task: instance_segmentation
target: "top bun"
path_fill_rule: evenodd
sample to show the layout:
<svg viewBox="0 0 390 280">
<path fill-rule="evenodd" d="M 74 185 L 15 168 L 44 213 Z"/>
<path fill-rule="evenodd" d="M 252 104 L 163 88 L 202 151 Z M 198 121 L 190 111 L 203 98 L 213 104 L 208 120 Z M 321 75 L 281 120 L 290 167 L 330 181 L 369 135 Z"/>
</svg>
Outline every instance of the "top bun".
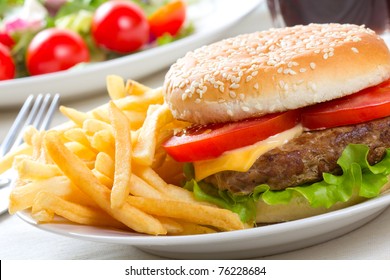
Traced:
<svg viewBox="0 0 390 280">
<path fill-rule="evenodd" d="M 164 86 L 165 98 L 175 118 L 195 123 L 203 124 L 219 122 L 236 121 L 251 117 L 298 108 L 348 95 L 368 87 L 376 85 L 390 78 L 390 53 L 384 41 L 373 31 L 362 26 L 346 24 L 312 24 L 305 26 L 298 26 L 276 29 L 237 36 L 200 48 L 188 53 L 171 66 L 166 75 Z"/>
</svg>

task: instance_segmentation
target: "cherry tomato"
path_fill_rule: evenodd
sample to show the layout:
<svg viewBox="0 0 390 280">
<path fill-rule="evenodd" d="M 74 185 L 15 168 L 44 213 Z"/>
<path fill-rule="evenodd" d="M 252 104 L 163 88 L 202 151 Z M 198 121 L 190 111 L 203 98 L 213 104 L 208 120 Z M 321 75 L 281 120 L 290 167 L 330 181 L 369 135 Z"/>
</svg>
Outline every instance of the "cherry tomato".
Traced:
<svg viewBox="0 0 390 280">
<path fill-rule="evenodd" d="M 0 30 L 0 43 L 4 45 L 10 49 L 14 46 L 15 43 L 13 39 L 8 33 L 2 32 Z"/>
<path fill-rule="evenodd" d="M 7 47 L 0 43 L 0 80 L 4 80 L 13 79 L 15 76 L 15 65 L 9 50 Z"/>
<path fill-rule="evenodd" d="M 349 96 L 323 103 L 314 105 L 307 108 L 302 112 L 302 123 L 305 129 L 310 130 L 322 129 L 340 126 L 360 123 L 383 117 L 390 116 L 390 79 L 380 85 L 368 88 Z"/>
<path fill-rule="evenodd" d="M 53 28 L 40 31 L 32 40 L 28 47 L 26 61 L 28 71 L 32 75 L 37 75 L 55 72 L 65 70 L 70 68 L 81 62 L 89 62 L 89 51 L 83 39 L 75 32 L 68 30 Z"/>
<path fill-rule="evenodd" d="M 287 112 L 272 114 L 252 119 L 248 119 L 243 121 L 221 124 L 213 124 L 201 126 L 194 126 L 188 129 L 181 135 L 174 136 L 166 141 L 163 146 L 169 155 L 173 157 L 176 161 L 183 162 L 191 162 L 219 157 L 223 152 L 239 148 L 250 145 L 293 127 L 299 122 L 300 114 L 298 110 L 292 110 Z"/>
<path fill-rule="evenodd" d="M 129 53 L 137 50 L 147 43 L 149 38 L 149 26 L 143 10 L 133 3 L 125 1 L 109 1 L 98 7 L 93 17 L 92 24 L 92 34 L 94 39 L 99 46 L 119 53 Z"/>
<path fill-rule="evenodd" d="M 166 33 L 168 33 L 174 37 L 178 32 L 182 26 L 185 20 L 186 16 L 186 7 L 184 1 L 180 0 L 175 0 L 163 6 L 153 13 L 148 19 L 151 33 L 156 37 L 158 37 Z"/>
</svg>

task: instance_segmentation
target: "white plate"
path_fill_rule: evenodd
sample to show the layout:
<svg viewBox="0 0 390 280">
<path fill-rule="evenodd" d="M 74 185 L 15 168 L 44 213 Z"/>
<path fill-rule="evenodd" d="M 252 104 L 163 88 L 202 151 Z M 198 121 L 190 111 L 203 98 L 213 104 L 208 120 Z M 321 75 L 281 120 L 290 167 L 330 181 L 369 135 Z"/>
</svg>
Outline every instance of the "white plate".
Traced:
<svg viewBox="0 0 390 280">
<path fill-rule="evenodd" d="M 377 216 L 390 204 L 390 192 L 386 195 L 340 210 L 300 220 L 250 229 L 204 235 L 184 236 L 150 236 L 122 231 L 70 224 L 37 224 L 26 211 L 17 213 L 23 220 L 43 230 L 66 236 L 85 240 L 109 243 L 132 245 L 144 251 L 164 257 L 184 259 L 233 259 L 259 257 L 293 250 L 313 245 L 335 238 L 351 231 L 363 225 Z"/>
<path fill-rule="evenodd" d="M 209 4 L 201 1 L 195 6 L 191 7 L 190 16 L 194 21 L 196 32 L 190 36 L 164 46 L 149 49 L 144 51 L 108 61 L 98 63 L 89 65 L 84 68 L 32 77 L 28 77 L 4 81 L 0 81 L 0 108 L 15 106 L 22 104 L 29 94 L 34 93 L 59 92 L 62 96 L 63 100 L 70 98 L 79 98 L 98 93 L 105 89 L 105 79 L 107 75 L 112 74 L 120 75 L 125 78 L 138 79 L 144 76 L 162 69 L 170 65 L 178 58 L 182 56 L 188 51 L 209 43 L 219 40 L 224 37 L 225 33 L 228 29 L 254 9 L 262 0 L 211 0 Z"/>
</svg>

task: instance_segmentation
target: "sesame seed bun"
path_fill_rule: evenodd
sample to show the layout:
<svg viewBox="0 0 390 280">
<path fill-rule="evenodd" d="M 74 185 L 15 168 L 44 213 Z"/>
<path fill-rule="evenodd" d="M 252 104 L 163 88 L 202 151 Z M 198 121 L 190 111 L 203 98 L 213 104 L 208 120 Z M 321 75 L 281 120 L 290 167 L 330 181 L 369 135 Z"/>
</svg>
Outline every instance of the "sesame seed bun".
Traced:
<svg viewBox="0 0 390 280">
<path fill-rule="evenodd" d="M 350 24 L 311 24 L 306 26 L 296 26 L 242 35 L 215 43 L 190 52 L 173 64 L 167 73 L 164 85 L 165 98 L 175 118 L 201 124 L 242 120 L 246 118 L 303 107 L 348 95 L 378 84 L 390 78 L 390 53 L 384 41 L 370 29 Z"/>
</svg>

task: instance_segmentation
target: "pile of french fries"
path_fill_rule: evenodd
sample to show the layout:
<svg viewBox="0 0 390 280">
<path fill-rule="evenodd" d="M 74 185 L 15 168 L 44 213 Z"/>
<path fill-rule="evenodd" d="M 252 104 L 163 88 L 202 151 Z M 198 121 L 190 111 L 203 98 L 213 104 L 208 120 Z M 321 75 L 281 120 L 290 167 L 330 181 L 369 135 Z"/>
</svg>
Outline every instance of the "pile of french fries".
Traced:
<svg viewBox="0 0 390 280">
<path fill-rule="evenodd" d="M 32 216 L 38 223 L 63 222 L 114 228 L 153 235 L 174 235 L 199 234 L 242 229 L 246 226 L 240 220 L 237 214 L 207 203 L 196 201 L 192 193 L 178 186 L 182 176 L 182 165 L 172 160 L 160 145 L 177 129 L 185 127 L 186 123 L 174 120 L 164 101 L 161 88 L 153 89 L 132 80 L 125 81 L 119 76 L 107 76 L 107 88 L 111 101 L 88 112 L 83 112 L 63 106 L 59 109 L 70 121 L 49 131 L 38 131 L 31 127 L 25 133 L 23 145 L 0 160 L 0 174 L 11 168 L 17 171 L 18 177 L 10 196 L 9 212 L 13 214 L 22 210 L 30 209 Z"/>
</svg>

